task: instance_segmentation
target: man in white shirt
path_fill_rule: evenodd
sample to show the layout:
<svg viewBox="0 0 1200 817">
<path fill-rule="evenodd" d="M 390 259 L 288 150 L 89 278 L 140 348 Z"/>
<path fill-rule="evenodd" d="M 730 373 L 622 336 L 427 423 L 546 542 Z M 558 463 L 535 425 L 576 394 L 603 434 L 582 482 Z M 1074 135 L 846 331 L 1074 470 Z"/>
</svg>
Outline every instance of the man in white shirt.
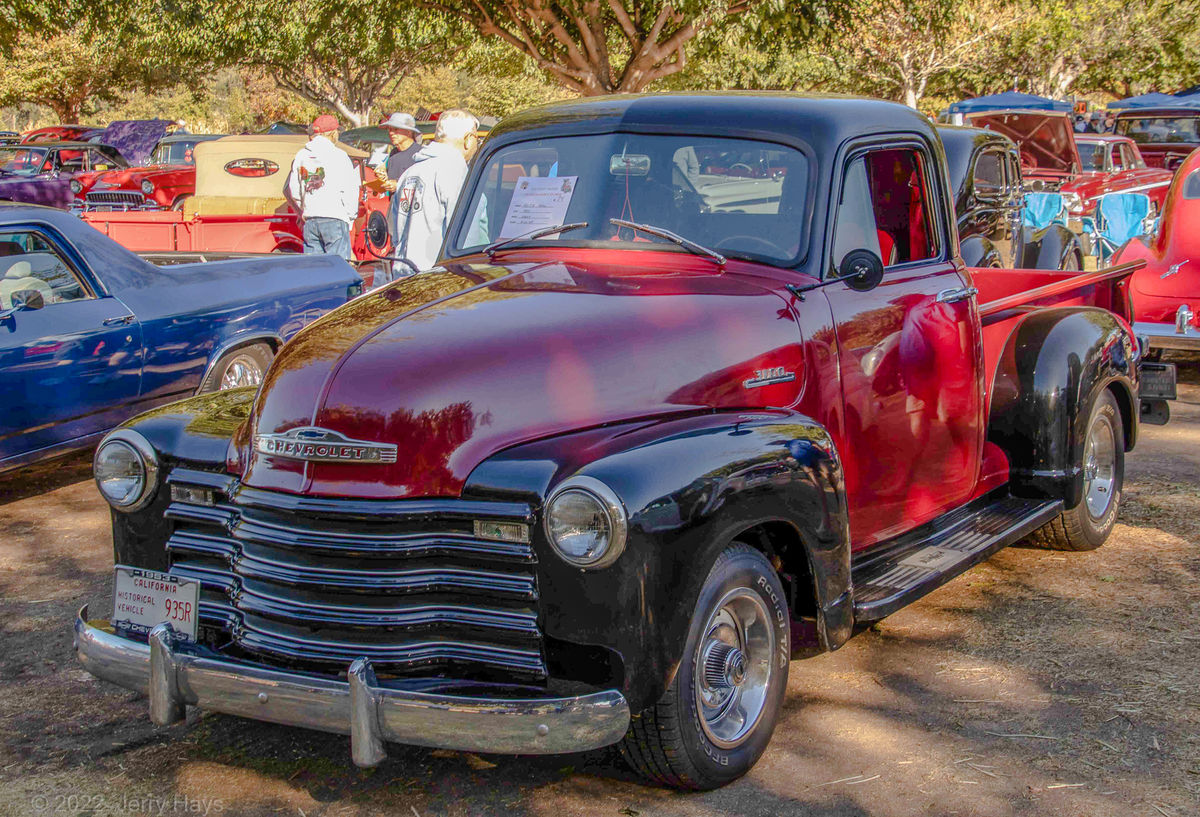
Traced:
<svg viewBox="0 0 1200 817">
<path fill-rule="evenodd" d="M 326 114 L 317 117 L 310 126 L 311 139 L 296 154 L 288 180 L 288 195 L 299 208 L 303 223 L 304 252 L 335 254 L 352 261 L 350 226 L 357 216 L 359 207 L 360 177 L 348 155 L 337 146 L 338 122 L 334 116 Z"/>
<path fill-rule="evenodd" d="M 422 272 L 435 266 L 456 203 L 467 173 L 467 161 L 478 147 L 478 119 L 464 110 L 447 110 L 438 119 L 434 141 L 416 153 L 414 163 L 400 178 L 392 202 L 393 242 L 396 248 L 396 255 L 408 259 Z"/>
</svg>

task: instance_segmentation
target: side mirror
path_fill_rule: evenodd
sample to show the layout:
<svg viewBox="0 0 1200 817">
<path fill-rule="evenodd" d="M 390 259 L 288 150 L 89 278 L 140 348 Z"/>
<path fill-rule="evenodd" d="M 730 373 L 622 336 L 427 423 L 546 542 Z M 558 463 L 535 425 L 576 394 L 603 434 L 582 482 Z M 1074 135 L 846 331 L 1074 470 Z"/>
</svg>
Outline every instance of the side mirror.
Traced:
<svg viewBox="0 0 1200 817">
<path fill-rule="evenodd" d="M 45 306 L 44 297 L 40 291 L 31 289 L 16 290 L 11 296 L 12 307 L 16 309 L 35 310 L 41 309 Z"/>
<path fill-rule="evenodd" d="M 10 296 L 11 307 L 0 311 L 0 319 L 6 319 L 23 310 L 35 310 L 42 309 L 45 304 L 43 295 L 39 291 L 30 289 L 15 290 Z"/>
<path fill-rule="evenodd" d="M 874 289 L 882 281 L 884 268 L 881 258 L 874 252 L 863 248 L 846 253 L 838 267 L 839 279 L 849 287 L 857 291 L 864 292 Z"/>
<path fill-rule="evenodd" d="M 374 248 L 381 251 L 385 249 L 389 240 L 388 226 L 386 217 L 379 211 L 374 211 L 369 215 L 365 229 L 365 234 L 368 241 Z"/>
</svg>

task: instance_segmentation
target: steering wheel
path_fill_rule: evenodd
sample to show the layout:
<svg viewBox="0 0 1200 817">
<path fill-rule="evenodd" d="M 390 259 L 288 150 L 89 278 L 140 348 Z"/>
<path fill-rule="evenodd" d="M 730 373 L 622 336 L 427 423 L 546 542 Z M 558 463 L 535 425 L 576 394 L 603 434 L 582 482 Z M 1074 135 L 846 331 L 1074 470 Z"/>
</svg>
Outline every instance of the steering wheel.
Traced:
<svg viewBox="0 0 1200 817">
<path fill-rule="evenodd" d="M 767 250 L 759 254 L 777 258 L 787 258 L 794 254 L 789 252 L 779 245 L 769 240 L 757 236 L 747 235 L 733 235 L 723 238 L 712 247 L 716 249 L 730 248 L 733 244 L 742 244 L 735 249 L 746 249 L 744 244 L 748 243 L 752 246 L 756 245 Z"/>
<path fill-rule="evenodd" d="M 733 171 L 739 169 L 743 169 L 748 175 L 752 175 L 754 171 L 752 167 L 747 164 L 742 162 L 738 162 L 730 166 L 729 171 Z"/>
</svg>

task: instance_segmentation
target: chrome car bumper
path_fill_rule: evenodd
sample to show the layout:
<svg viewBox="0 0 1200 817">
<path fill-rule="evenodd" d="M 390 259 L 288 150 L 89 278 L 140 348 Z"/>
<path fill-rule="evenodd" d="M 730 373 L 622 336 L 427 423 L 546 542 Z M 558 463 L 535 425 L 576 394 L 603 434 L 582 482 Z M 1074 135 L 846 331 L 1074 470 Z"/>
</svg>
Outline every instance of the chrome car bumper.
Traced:
<svg viewBox="0 0 1200 817">
<path fill-rule="evenodd" d="M 1134 335 L 1150 349 L 1179 350 L 1200 350 L 1200 330 L 1190 325 L 1178 326 L 1174 324 L 1162 323 L 1138 322 L 1133 324 Z"/>
<path fill-rule="evenodd" d="M 354 660 L 344 681 L 201 656 L 175 649 L 170 625 L 159 625 L 151 631 L 147 644 L 115 634 L 105 621 L 87 622 L 87 606 L 81 608 L 74 625 L 75 652 L 85 669 L 96 677 L 148 695 L 151 720 L 162 726 L 182 720 L 186 704 L 242 717 L 350 735 L 354 762 L 361 767 L 375 766 L 385 758 L 384 741 L 460 750 L 516 754 L 555 754 L 583 751 L 613 744 L 625 736 L 630 720 L 629 706 L 620 691 L 612 690 L 571 698 L 496 699 L 422 693 L 381 687 L 367 659 Z"/>
</svg>

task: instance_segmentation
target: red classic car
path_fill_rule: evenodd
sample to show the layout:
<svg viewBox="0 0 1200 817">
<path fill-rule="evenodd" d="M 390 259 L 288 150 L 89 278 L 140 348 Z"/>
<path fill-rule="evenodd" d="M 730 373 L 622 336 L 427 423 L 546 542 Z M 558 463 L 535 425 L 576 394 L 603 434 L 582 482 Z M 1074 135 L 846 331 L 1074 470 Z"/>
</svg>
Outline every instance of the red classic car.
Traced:
<svg viewBox="0 0 1200 817">
<path fill-rule="evenodd" d="M 386 741 L 473 751 L 550 755 L 616 744 L 633 768 L 665 786 L 712 789 L 745 775 L 766 749 L 788 693 L 789 660 L 824 653 L 1020 539 L 1063 550 L 1091 550 L 1106 542 L 1121 504 L 1124 457 L 1139 434 L 1139 353 L 1128 323 L 1127 266 L 1087 272 L 966 268 L 958 254 L 949 179 L 938 133 L 927 118 L 901 104 L 790 95 L 654 95 L 575 100 L 515 114 L 495 129 L 474 163 L 449 226 L 440 267 L 387 284 L 318 320 L 281 349 L 259 387 L 179 402 L 125 423 L 97 448 L 97 486 L 112 506 L 116 596 L 112 617 L 76 617 L 75 652 L 89 673 L 146 695 L 154 723 L 181 722 L 188 706 L 349 735 L 353 760 L 364 767 L 384 761 Z"/>
<path fill-rule="evenodd" d="M 1129 138 L 1137 143 L 1147 164 L 1153 167 L 1175 170 L 1194 148 L 1200 147 L 1200 110 L 1193 106 L 1183 107 L 1141 108 L 1119 111 L 1115 121 L 1115 133 Z"/>
<path fill-rule="evenodd" d="M 1174 174 L 1170 171 L 1148 167 L 1136 143 L 1127 137 L 1110 134 L 1075 134 L 1075 141 L 1081 160 L 1081 178 L 1065 184 L 1062 189 L 1068 200 L 1068 209 L 1072 216 L 1093 215 L 1097 198 L 1110 193 L 1144 193 L 1150 198 L 1156 212 L 1161 210 Z"/>
<path fill-rule="evenodd" d="M 1113 263 L 1118 264 L 1141 260 L 1146 265 L 1133 275 L 1131 283 L 1133 296 L 1135 331 L 1154 353 L 1167 349 L 1200 350 L 1200 149 L 1190 154 L 1180 166 L 1170 187 L 1156 233 L 1127 243 L 1114 254 Z"/>
<path fill-rule="evenodd" d="M 193 152 L 197 143 L 222 138 L 218 135 L 177 134 L 164 137 L 157 145 L 148 164 L 100 173 L 88 174 L 78 177 L 72 185 L 76 208 L 88 210 L 182 209 L 184 202 L 195 193 L 196 173 Z"/>
<path fill-rule="evenodd" d="M 1160 169 L 1149 169 L 1135 157 L 1123 160 L 1119 166 L 1106 164 L 1097 167 L 1095 163 L 1096 150 L 1089 141 L 1087 162 L 1082 160 L 1078 140 L 1103 140 L 1107 137 L 1074 133 L 1070 114 L 1046 111 L 998 111 L 967 115 L 970 124 L 1000 132 L 1016 142 L 1020 151 L 1023 176 L 1034 188 L 1062 192 L 1069 217 L 1075 219 L 1093 215 L 1099 197 L 1113 192 L 1145 192 L 1157 206 L 1161 204 L 1172 175 Z M 1118 156 L 1123 155 L 1122 147 L 1117 145 Z"/>
<path fill-rule="evenodd" d="M 20 142 L 26 144 L 49 142 L 86 140 L 89 136 L 100 133 L 103 129 L 95 126 L 89 126 L 74 124 L 64 124 L 60 125 L 47 126 L 24 132 L 21 136 Z"/>
</svg>

